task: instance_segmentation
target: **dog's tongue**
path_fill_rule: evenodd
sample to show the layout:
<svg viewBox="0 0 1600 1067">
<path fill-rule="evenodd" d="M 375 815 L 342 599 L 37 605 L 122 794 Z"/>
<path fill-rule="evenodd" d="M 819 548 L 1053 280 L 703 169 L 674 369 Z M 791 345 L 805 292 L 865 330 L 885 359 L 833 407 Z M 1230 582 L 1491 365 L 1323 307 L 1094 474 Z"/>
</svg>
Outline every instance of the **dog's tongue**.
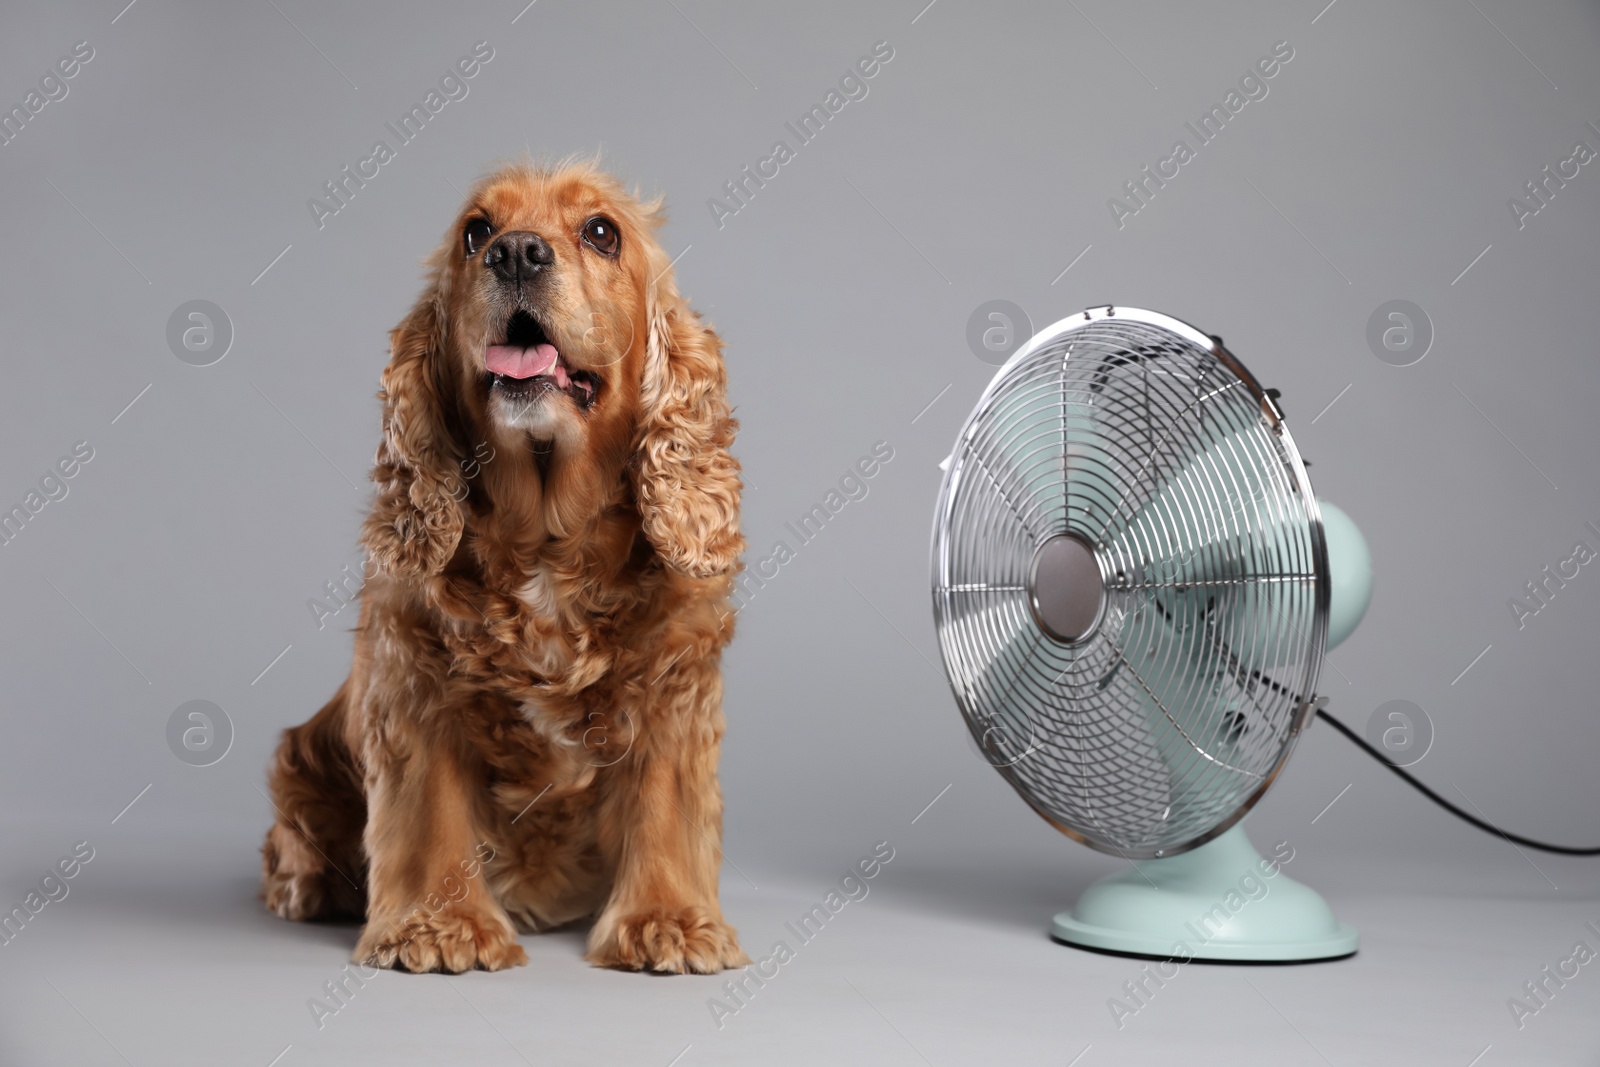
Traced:
<svg viewBox="0 0 1600 1067">
<path fill-rule="evenodd" d="M 549 342 L 526 348 L 509 345 L 490 345 L 485 352 L 486 368 L 492 373 L 515 379 L 525 379 L 553 373 L 557 367 L 559 357 L 556 349 Z"/>
</svg>

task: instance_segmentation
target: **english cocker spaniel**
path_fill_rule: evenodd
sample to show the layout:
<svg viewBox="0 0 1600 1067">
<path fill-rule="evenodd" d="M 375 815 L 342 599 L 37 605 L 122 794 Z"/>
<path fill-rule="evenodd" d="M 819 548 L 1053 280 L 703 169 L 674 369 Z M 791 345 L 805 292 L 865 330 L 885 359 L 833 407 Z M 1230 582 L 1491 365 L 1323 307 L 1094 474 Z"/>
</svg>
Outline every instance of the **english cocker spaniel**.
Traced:
<svg viewBox="0 0 1600 1067">
<path fill-rule="evenodd" d="M 286 731 L 268 775 L 278 817 L 263 846 L 265 903 L 285 919 L 365 916 L 354 960 L 417 972 L 507 968 L 527 961 L 514 935 L 594 917 L 586 958 L 597 966 L 702 974 L 749 963 L 718 905 L 722 803 L 716 768 L 724 724 L 719 658 L 734 629 L 728 599 L 744 543 L 739 529 L 740 477 L 719 338 L 678 294 L 669 260 L 652 235 L 663 219 L 660 200 L 642 202 L 590 163 L 505 167 L 479 182 L 429 261 L 425 290 L 396 330 L 381 382 L 383 436 L 371 475 L 378 489 L 361 537 L 370 558 L 349 678 L 314 718 Z"/>
</svg>

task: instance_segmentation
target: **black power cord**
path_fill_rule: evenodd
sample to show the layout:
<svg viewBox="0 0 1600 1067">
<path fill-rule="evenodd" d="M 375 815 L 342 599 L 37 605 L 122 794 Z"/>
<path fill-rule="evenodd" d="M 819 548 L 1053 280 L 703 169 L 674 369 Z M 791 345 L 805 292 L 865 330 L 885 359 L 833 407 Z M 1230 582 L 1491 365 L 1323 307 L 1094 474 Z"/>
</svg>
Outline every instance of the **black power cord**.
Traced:
<svg viewBox="0 0 1600 1067">
<path fill-rule="evenodd" d="M 1600 855 L 1600 847 L 1573 847 L 1542 842 L 1510 833 L 1454 805 L 1390 760 L 1381 752 L 1325 710 L 1319 708 L 1316 714 L 1364 751 L 1442 808 L 1481 830 L 1495 834 L 1515 844 L 1557 854 L 1584 856 Z"/>
</svg>

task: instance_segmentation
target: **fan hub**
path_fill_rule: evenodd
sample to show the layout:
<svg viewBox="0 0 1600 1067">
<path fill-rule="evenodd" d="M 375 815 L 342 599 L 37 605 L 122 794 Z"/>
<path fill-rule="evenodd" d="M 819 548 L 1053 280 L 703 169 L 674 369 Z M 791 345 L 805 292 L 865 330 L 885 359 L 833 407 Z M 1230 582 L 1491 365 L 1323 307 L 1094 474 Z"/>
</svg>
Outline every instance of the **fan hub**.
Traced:
<svg viewBox="0 0 1600 1067">
<path fill-rule="evenodd" d="M 1104 581 L 1095 551 L 1086 541 L 1073 534 L 1060 534 L 1045 540 L 1036 551 L 1032 563 L 1029 590 L 1034 619 L 1044 633 L 1054 640 L 1070 644 L 1079 643 L 1093 634 L 1103 616 L 1106 598 Z"/>
</svg>

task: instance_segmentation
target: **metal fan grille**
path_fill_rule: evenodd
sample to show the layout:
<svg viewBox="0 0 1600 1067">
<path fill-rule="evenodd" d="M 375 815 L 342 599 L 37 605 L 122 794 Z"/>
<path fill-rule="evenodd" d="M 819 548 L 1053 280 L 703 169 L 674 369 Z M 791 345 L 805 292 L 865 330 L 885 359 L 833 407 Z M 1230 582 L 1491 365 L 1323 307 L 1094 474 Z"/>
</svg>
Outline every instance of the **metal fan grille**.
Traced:
<svg viewBox="0 0 1600 1067">
<path fill-rule="evenodd" d="M 957 441 L 941 492 L 934 537 L 934 608 L 941 650 L 958 704 L 981 750 L 1032 806 L 1062 831 L 1096 848 L 1133 858 L 1173 854 L 1207 841 L 1239 819 L 1267 788 L 1287 757 L 1316 684 L 1327 628 L 1328 583 L 1321 522 L 1303 465 L 1272 403 L 1239 363 L 1190 326 L 1155 313 L 1109 308 L 1090 311 L 1042 332 L 992 381 Z M 1094 550 L 1105 592 L 1096 626 L 1076 642 L 1045 632 L 1032 590 L 1039 546 L 1059 535 L 1075 536 Z"/>
</svg>

